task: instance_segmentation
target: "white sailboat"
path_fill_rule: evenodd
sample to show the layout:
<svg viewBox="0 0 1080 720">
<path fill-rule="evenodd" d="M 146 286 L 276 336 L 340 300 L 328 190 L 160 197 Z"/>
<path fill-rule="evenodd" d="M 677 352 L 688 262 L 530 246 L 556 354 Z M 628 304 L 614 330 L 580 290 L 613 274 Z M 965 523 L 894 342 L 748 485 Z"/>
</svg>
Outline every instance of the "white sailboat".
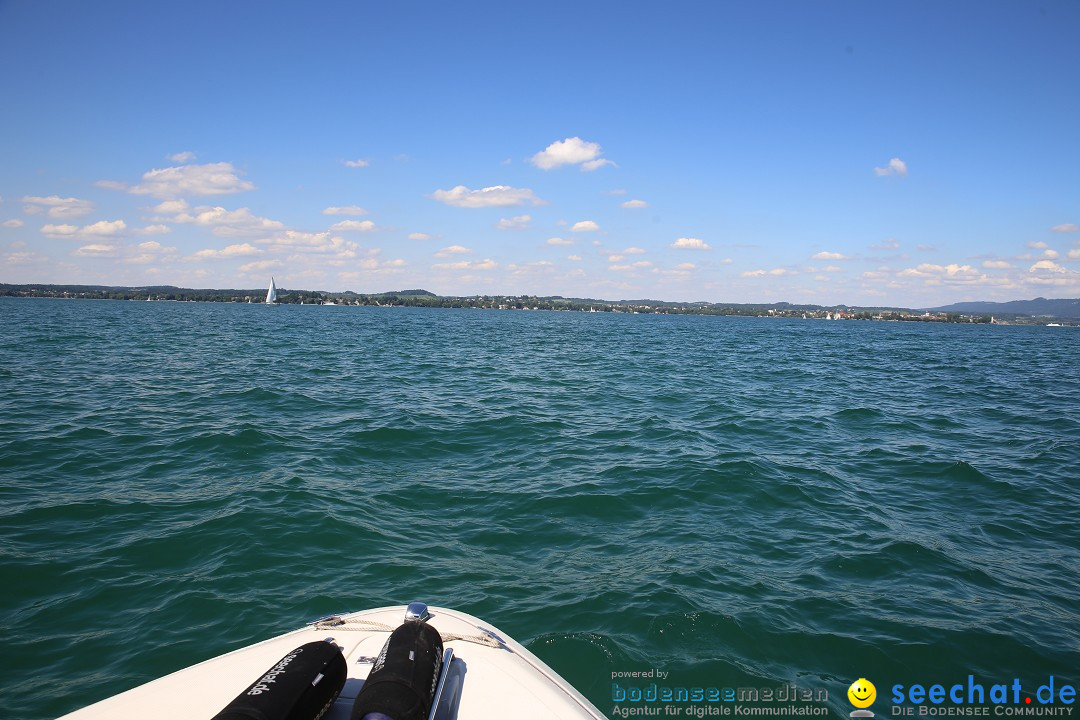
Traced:
<svg viewBox="0 0 1080 720">
<path fill-rule="evenodd" d="M 275 282 L 272 275 L 270 286 L 269 286 L 265 302 L 267 304 L 275 304 L 277 299 L 277 294 Z"/>
</svg>

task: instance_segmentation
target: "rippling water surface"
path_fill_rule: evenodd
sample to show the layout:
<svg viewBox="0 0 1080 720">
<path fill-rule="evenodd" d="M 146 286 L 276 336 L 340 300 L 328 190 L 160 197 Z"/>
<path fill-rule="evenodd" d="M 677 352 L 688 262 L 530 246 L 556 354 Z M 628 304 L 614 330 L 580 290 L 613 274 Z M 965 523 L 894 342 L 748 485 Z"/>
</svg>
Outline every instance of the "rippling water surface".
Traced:
<svg viewBox="0 0 1080 720">
<path fill-rule="evenodd" d="M 1080 332 L 1071 329 L 533 312 L 0 299 L 0 629 L 0 717 L 50 718 L 197 661 L 299 626 L 318 615 L 422 599 L 482 616 L 520 640 L 607 711 L 612 672 L 662 667 L 677 685 L 764 686 L 788 682 L 830 689 L 830 704 L 846 715 L 845 687 L 857 676 L 929 683 L 967 678 L 1076 676 L 1080 658 Z"/>
</svg>

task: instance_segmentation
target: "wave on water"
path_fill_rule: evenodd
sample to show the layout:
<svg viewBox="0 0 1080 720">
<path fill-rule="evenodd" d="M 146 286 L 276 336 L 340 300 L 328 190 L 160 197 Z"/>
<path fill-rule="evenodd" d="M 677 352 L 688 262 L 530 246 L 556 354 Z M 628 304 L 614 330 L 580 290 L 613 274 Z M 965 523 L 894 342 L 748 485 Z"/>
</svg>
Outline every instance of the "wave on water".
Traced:
<svg viewBox="0 0 1080 720">
<path fill-rule="evenodd" d="M 830 688 L 830 704 L 846 714 L 843 692 L 855 676 L 898 679 L 1067 675 L 1080 665 L 1076 570 L 1080 568 L 1079 435 L 1080 339 L 1040 328 L 946 326 L 727 318 L 349 308 L 319 315 L 301 307 L 2 300 L 0 332 L 0 616 L 8 646 L 0 662 L 0 716 L 50 718 L 168 672 L 339 611 L 421 600 L 483 616 L 523 642 L 603 709 L 610 700 L 611 673 L 660 667 L 685 686 L 768 686 L 790 682 Z"/>
</svg>

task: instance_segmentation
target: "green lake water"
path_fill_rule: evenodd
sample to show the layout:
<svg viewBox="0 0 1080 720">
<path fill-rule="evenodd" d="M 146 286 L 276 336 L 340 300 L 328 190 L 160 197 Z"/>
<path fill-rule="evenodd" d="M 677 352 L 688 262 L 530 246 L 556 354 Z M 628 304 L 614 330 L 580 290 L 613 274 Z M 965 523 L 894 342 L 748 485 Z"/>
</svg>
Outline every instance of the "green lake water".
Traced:
<svg viewBox="0 0 1080 720">
<path fill-rule="evenodd" d="M 606 712 L 611 709 L 611 673 L 663 668 L 673 685 L 827 687 L 830 706 L 847 715 L 846 687 L 859 676 L 873 679 L 882 697 L 893 683 L 1007 682 L 1080 681 L 1080 333 L 1076 329 L 612 314 L 0 299 L 0 629 L 0 717 L 34 720 L 58 715 L 188 665 L 336 612 L 421 600 L 483 617 L 521 641 Z"/>
</svg>

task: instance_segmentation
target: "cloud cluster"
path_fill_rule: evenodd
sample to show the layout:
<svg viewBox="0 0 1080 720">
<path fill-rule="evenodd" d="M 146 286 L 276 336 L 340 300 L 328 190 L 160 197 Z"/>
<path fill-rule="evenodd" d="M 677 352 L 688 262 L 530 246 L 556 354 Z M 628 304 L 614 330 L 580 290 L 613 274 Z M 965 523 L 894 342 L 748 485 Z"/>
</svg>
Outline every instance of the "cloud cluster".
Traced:
<svg viewBox="0 0 1080 720">
<path fill-rule="evenodd" d="M 472 249 L 459 245 L 453 245 L 444 248 L 435 253 L 433 257 L 440 258 L 444 258 L 459 254 L 467 254 L 472 252 Z"/>
<path fill-rule="evenodd" d="M 328 215 L 359 216 L 367 215 L 368 211 L 365 209 L 356 205 L 349 205 L 347 206 L 333 206 L 325 208 L 321 214 Z"/>
<path fill-rule="evenodd" d="M 243 243 L 230 245 L 222 249 L 204 249 L 196 252 L 193 256 L 196 259 L 227 259 L 260 255 L 263 251 L 249 243 Z"/>
<path fill-rule="evenodd" d="M 712 247 L 701 239 L 697 238 L 682 237 L 675 240 L 670 246 L 671 248 L 689 250 L 710 250 Z"/>
<path fill-rule="evenodd" d="M 220 206 L 198 206 L 193 209 L 193 213 L 189 212 L 184 202 L 184 208 L 169 219 L 173 222 L 198 225 L 211 228 L 211 232 L 217 236 L 228 237 L 260 235 L 285 230 L 284 223 L 255 215 L 245 206 L 232 211 Z M 177 201 L 168 205 L 175 210 L 183 201 Z M 163 203 L 154 209 L 161 209 Z"/>
<path fill-rule="evenodd" d="M 28 214 L 39 214 L 47 209 L 47 216 L 58 219 L 69 219 L 83 216 L 92 212 L 94 207 L 91 201 L 74 198 L 62 198 L 56 195 L 46 197 L 26 196 L 20 199 L 24 204 L 23 211 Z"/>
<path fill-rule="evenodd" d="M 595 221 L 589 220 L 583 220 L 576 223 L 570 228 L 571 232 L 595 232 L 599 230 L 600 226 Z"/>
<path fill-rule="evenodd" d="M 527 229 L 532 219 L 530 215 L 525 214 L 507 219 L 508 218 L 501 218 L 495 227 L 502 230 L 523 230 Z"/>
<path fill-rule="evenodd" d="M 575 136 L 551 143 L 546 149 L 533 155 L 531 161 L 535 166 L 545 170 L 551 170 L 566 165 L 578 165 L 582 171 L 593 171 L 607 165 L 616 165 L 611 160 L 601 157 L 602 149 L 599 144 L 585 141 Z"/>
<path fill-rule="evenodd" d="M 899 158 L 893 157 L 885 167 L 874 167 L 874 173 L 879 177 L 890 176 L 894 175 L 904 177 L 908 175 L 908 169 L 906 163 Z"/>
<path fill-rule="evenodd" d="M 359 221 L 355 220 L 344 220 L 330 226 L 329 231 L 346 232 L 352 231 L 359 232 L 370 232 L 377 229 L 376 224 L 370 220 Z"/>
<path fill-rule="evenodd" d="M 223 195 L 252 190 L 256 187 L 251 181 L 242 180 L 230 163 L 223 162 L 198 165 L 184 165 L 150 170 L 142 176 L 142 182 L 130 188 L 128 192 L 139 195 L 148 195 L 164 199 L 181 197 L 187 195 Z"/>
<path fill-rule="evenodd" d="M 492 270 L 498 268 L 498 263 L 489 258 L 479 261 L 469 261 L 467 260 L 448 263 L 437 263 L 432 266 L 436 268 L 454 270 Z"/>
<path fill-rule="evenodd" d="M 634 199 L 623 202 L 619 206 L 623 208 L 632 209 L 645 208 L 649 206 L 648 202 L 638 199 Z"/>
<path fill-rule="evenodd" d="M 62 224 L 58 225 L 50 224 L 45 225 L 41 228 L 41 232 L 51 239 L 80 239 L 103 238 L 114 238 L 120 236 L 128 226 L 122 219 L 114 221 L 101 221 L 81 227 L 69 224 Z"/>
<path fill-rule="evenodd" d="M 475 190 L 471 190 L 465 186 L 460 185 L 448 190 L 437 189 L 431 196 L 432 199 L 454 207 L 471 208 L 500 207 L 517 206 L 526 204 L 539 205 L 545 203 L 530 189 L 498 185 Z"/>
<path fill-rule="evenodd" d="M 768 276 L 788 276 L 799 275 L 798 271 L 788 269 L 781 267 L 777 267 L 769 270 L 759 269 L 748 271 L 743 271 L 740 275 L 747 278 Z"/>
</svg>

